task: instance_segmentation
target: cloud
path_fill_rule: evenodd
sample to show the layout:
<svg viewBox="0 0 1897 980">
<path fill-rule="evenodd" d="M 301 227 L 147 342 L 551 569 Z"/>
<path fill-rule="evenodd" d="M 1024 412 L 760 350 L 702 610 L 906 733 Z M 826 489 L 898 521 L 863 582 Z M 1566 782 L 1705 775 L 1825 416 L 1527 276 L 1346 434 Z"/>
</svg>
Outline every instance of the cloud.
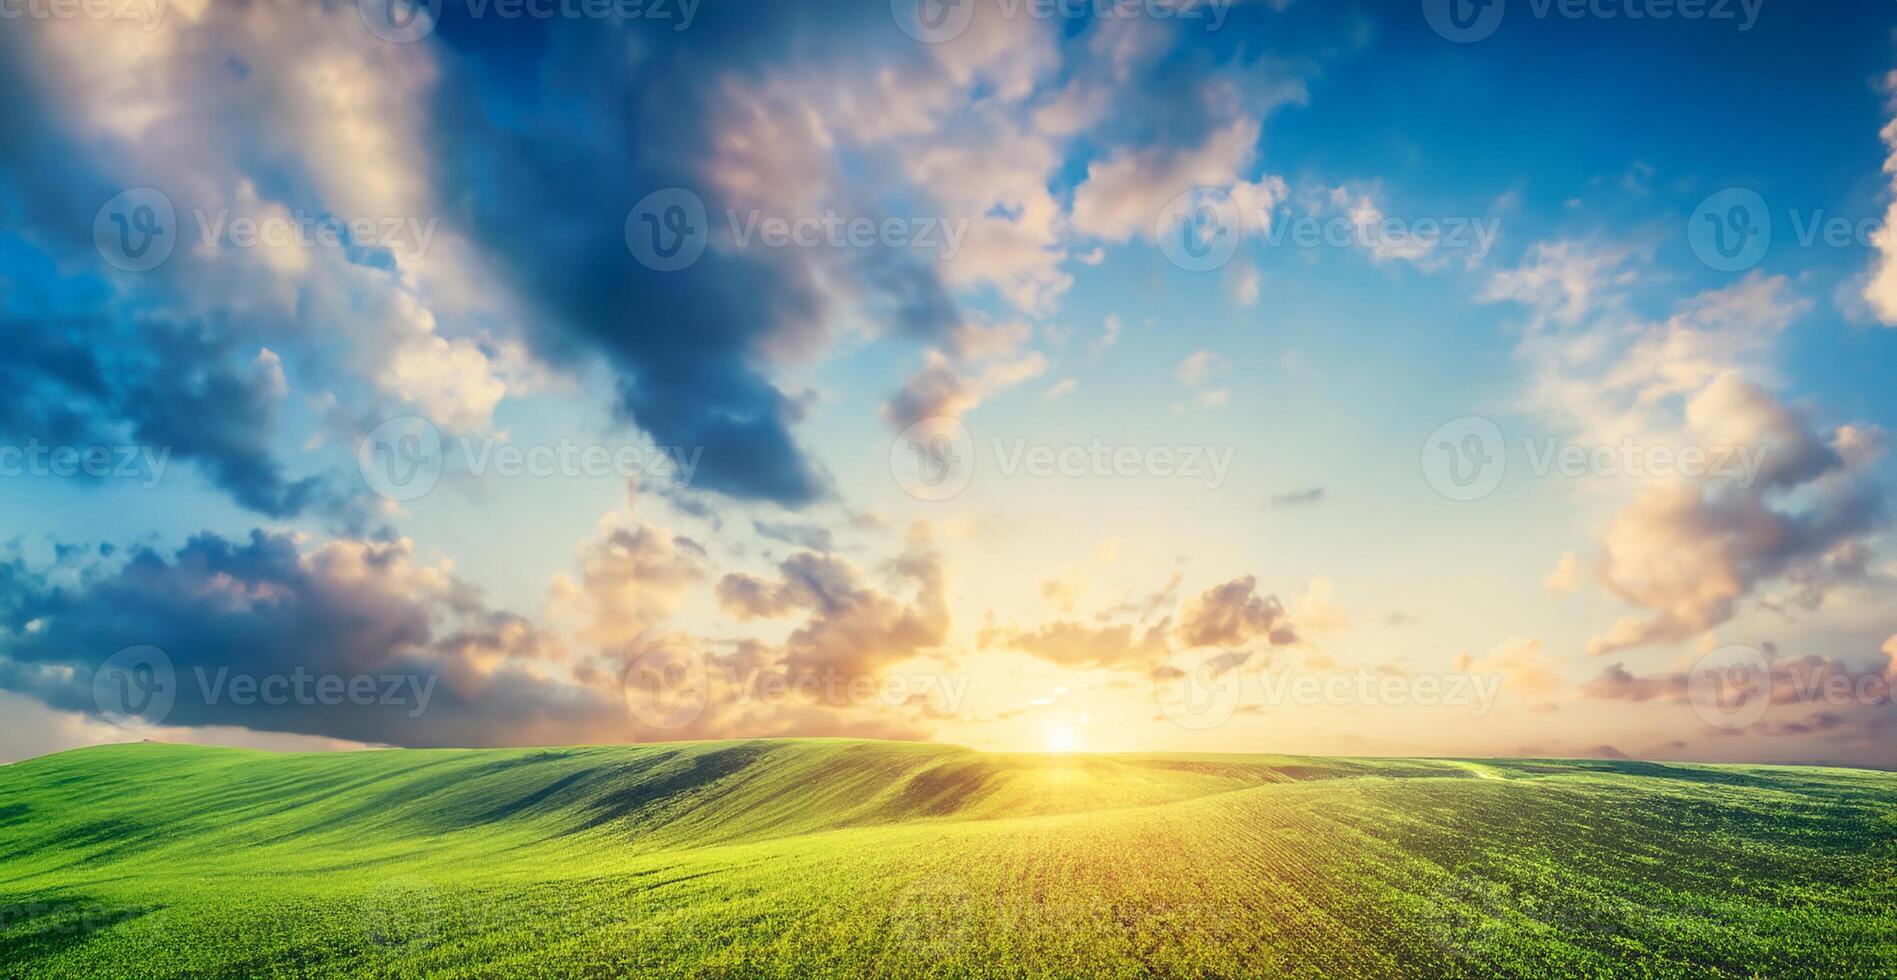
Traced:
<svg viewBox="0 0 1897 980">
<path fill-rule="evenodd" d="M 1326 498 L 1328 492 L 1322 487 L 1310 487 L 1272 495 L 1269 499 L 1270 505 L 1276 507 L 1302 507 L 1318 503 Z"/>
<path fill-rule="evenodd" d="M 1884 173 L 1892 179 L 1893 201 L 1889 206 L 1884 219 L 1873 233 L 1872 244 L 1878 255 L 1863 290 L 1863 297 L 1880 322 L 1887 326 L 1897 326 L 1897 117 L 1883 126 L 1880 135 L 1890 153 L 1883 166 Z M 1894 117 L 1897 116 L 1897 71 L 1885 76 L 1884 85 Z"/>
<path fill-rule="evenodd" d="M 1601 580 L 1619 598 L 1651 611 L 1647 617 L 1626 617 L 1589 642 L 1589 652 L 1599 655 L 1649 644 L 1685 640 L 1722 624 L 1734 615 L 1736 604 L 1762 582 L 1784 574 L 1806 572 L 1839 547 L 1850 546 L 1875 529 L 1881 513 L 1881 498 L 1847 466 L 1838 450 L 1811 431 L 1805 421 L 1764 391 L 1724 374 L 1687 403 L 1689 425 L 1707 444 L 1759 447 L 1765 460 L 1758 482 L 1748 486 L 1729 479 L 1697 484 L 1678 479 L 1644 491 L 1611 522 L 1602 540 Z M 1801 491 L 1801 505 L 1778 502 L 1791 491 Z M 1821 580 L 1807 573 L 1806 580 L 1818 587 Z"/>
<path fill-rule="evenodd" d="M 0 382 L 16 393 L 0 411 L 0 432 L 20 443 L 79 446 L 141 445 L 194 464 L 243 506 L 271 517 L 289 517 L 337 500 L 320 476 L 293 478 L 271 452 L 270 438 L 285 386 L 281 360 L 268 351 L 241 349 L 227 333 L 206 322 L 149 318 L 120 328 L 101 318 L 82 318 L 66 321 L 0 320 L 10 344 L 9 355 L 0 366 Z"/>
<path fill-rule="evenodd" d="M 1617 662 L 1604 669 L 1600 675 L 1582 687 L 1582 694 L 1591 699 L 1642 702 L 1655 700 L 1684 701 L 1686 697 L 1686 678 L 1684 674 L 1643 677 L 1633 674 Z"/>
<path fill-rule="evenodd" d="M 1614 289 L 1633 282 L 1636 274 L 1625 266 L 1635 252 L 1628 247 L 1595 245 L 1569 240 L 1563 240 L 1533 245 L 1521 267 L 1501 271 L 1492 276 L 1479 298 L 1486 302 L 1515 301 L 1532 307 L 1541 315 L 1558 323 L 1575 324 L 1594 313 Z"/>
<path fill-rule="evenodd" d="M 1822 757 L 1854 764 L 1889 767 L 1895 759 L 1888 735 L 1897 724 L 1897 702 L 1890 694 L 1897 685 L 1897 665 L 1885 659 L 1873 660 L 1867 668 L 1856 668 L 1844 660 L 1816 654 L 1793 657 L 1770 657 L 1763 677 L 1748 671 L 1705 674 L 1700 683 L 1722 685 L 1722 692 L 1748 705 L 1763 694 L 1765 711 L 1742 730 L 1743 734 L 1771 738 L 1822 737 Z M 1683 671 L 1638 675 L 1616 662 L 1580 688 L 1582 696 L 1597 700 L 1684 705 L 1695 695 L 1693 678 Z"/>
<path fill-rule="evenodd" d="M 801 613 L 805 617 L 783 644 L 783 664 L 795 675 L 834 673 L 876 676 L 889 665 L 919 656 L 946 642 L 949 623 L 945 591 L 945 571 L 924 527 L 913 528 L 904 551 L 886 567 L 892 584 L 911 593 L 908 599 L 897 598 L 869 584 L 860 570 L 842 557 L 803 552 L 782 561 L 775 581 L 744 573 L 729 573 L 718 581 L 717 596 L 723 611 L 742 620 L 781 617 Z"/>
<path fill-rule="evenodd" d="M 1058 619 L 1030 629 L 991 627 L 981 631 L 979 642 L 985 649 L 1014 649 L 1065 667 L 1080 669 L 1114 668 L 1147 669 L 1158 665 L 1169 653 L 1164 622 L 1144 627 L 1128 623 L 1103 626 L 1091 626 L 1073 620 Z"/>
<path fill-rule="evenodd" d="M 1424 269 L 1440 268 L 1447 260 L 1436 253 L 1438 241 L 1411 232 L 1407 225 L 1391 233 L 1386 227 L 1386 215 L 1375 199 L 1381 189 L 1375 186 L 1341 185 L 1330 190 L 1328 204 L 1349 220 L 1355 231 L 1352 237 L 1354 243 L 1368 250 L 1375 262 L 1405 261 Z M 1481 256 L 1472 250 L 1469 256 L 1471 263 L 1479 260 Z"/>
<path fill-rule="evenodd" d="M 675 612 L 690 588 L 705 580 L 708 555 L 701 544 L 652 524 L 621 525 L 614 517 L 603 523 L 600 535 L 582 548 L 578 582 L 564 575 L 555 579 L 550 588 L 550 600 L 558 615 L 578 615 L 584 623 L 578 635 L 597 648 L 624 647 L 636 643 Z"/>
<path fill-rule="evenodd" d="M 1020 357 L 991 363 L 972 372 L 959 367 L 948 357 L 937 351 L 929 351 L 924 367 L 908 380 L 900 391 L 883 406 L 882 413 L 893 429 L 901 430 L 916 422 L 933 418 L 959 418 L 993 395 L 1042 375 L 1047 367 L 1047 359 L 1036 351 Z"/>
<path fill-rule="evenodd" d="M 1074 193 L 1073 223 L 1077 231 L 1110 241 L 1123 242 L 1135 236 L 1151 237 L 1156 221 L 1169 200 L 1192 187 L 1208 187 L 1227 190 L 1245 181 L 1243 175 L 1255 160 L 1260 124 L 1255 118 L 1238 118 L 1208 135 L 1202 144 L 1195 146 L 1151 145 L 1127 149 L 1089 166 L 1086 178 Z M 1281 196 L 1261 189 L 1263 198 L 1274 201 Z"/>
<path fill-rule="evenodd" d="M 1117 342 L 1124 328 L 1121 318 L 1116 314 L 1108 314 L 1104 319 L 1102 332 L 1093 342 L 1089 348 L 1093 356 L 1097 357 L 1113 347 Z"/>
<path fill-rule="evenodd" d="M 860 574 L 850 562 L 839 556 L 805 552 L 786 558 L 779 566 L 779 578 L 773 582 L 748 573 L 729 573 L 721 578 L 717 587 L 718 599 L 724 611 L 742 620 L 780 617 L 800 610 L 816 610 L 832 603 L 832 597 L 845 597 L 860 589 Z"/>
<path fill-rule="evenodd" d="M 1273 646 L 1298 642 L 1298 635 L 1277 596 L 1259 595 L 1255 576 L 1248 575 L 1213 587 L 1187 603 L 1181 614 L 1177 635 L 1185 646 L 1216 645 L 1236 648 L 1257 639 L 1267 640 Z"/>
<path fill-rule="evenodd" d="M 825 552 L 835 550 L 834 533 L 828 528 L 820 525 L 782 522 L 767 522 L 753 521 L 754 530 L 761 536 L 812 551 Z"/>
<path fill-rule="evenodd" d="M 1230 362 L 1225 356 L 1202 350 L 1189 355 L 1175 370 L 1175 375 L 1182 384 L 1195 390 L 1195 402 L 1205 406 L 1221 406 L 1229 402 L 1230 394 L 1229 389 L 1204 387 L 1208 380 L 1229 370 Z M 1174 406 L 1175 413 L 1184 410 L 1179 406 Z"/>
<path fill-rule="evenodd" d="M 1868 461 L 1878 454 L 1881 440 L 1873 428 L 1847 424 L 1822 435 L 1803 412 L 1789 407 L 1759 381 L 1774 376 L 1771 358 L 1777 337 L 1811 307 L 1784 278 L 1752 273 L 1734 284 L 1688 297 L 1658 322 L 1643 322 L 1628 312 L 1629 263 L 1637 249 L 1561 242 L 1536 244 L 1522 267 L 1493 277 L 1484 298 L 1517 300 L 1535 310 L 1518 351 L 1531 371 L 1530 403 L 1577 445 L 1664 451 L 1677 461 L 1688 451 L 1705 454 L 1707 472 L 1661 473 L 1593 484 L 1605 491 L 1627 486 L 1632 495 L 1605 527 L 1595 575 L 1612 594 L 1643 611 L 1621 619 L 1588 642 L 1595 655 L 1694 638 L 1732 619 L 1744 599 L 1781 576 L 1800 586 L 1800 601 L 1812 606 L 1853 567 L 1847 559 L 1881 523 L 1884 500 L 1870 479 Z M 1578 583 L 1578 570 L 1550 578 L 1551 590 Z"/>
<path fill-rule="evenodd" d="M 1052 610 L 1070 615 L 1075 611 L 1078 601 L 1091 588 L 1090 576 L 1084 567 L 1069 565 L 1040 583 L 1039 590 L 1043 599 Z"/>
<path fill-rule="evenodd" d="M 1580 562 L 1574 552 L 1565 552 L 1544 581 L 1544 587 L 1551 596 L 1560 597 L 1571 595 L 1581 588 Z"/>
<path fill-rule="evenodd" d="M 700 579 L 697 546 L 660 528 L 610 526 L 583 551 L 581 581 L 563 598 L 587 616 L 577 635 L 593 653 L 570 649 L 559 634 L 491 605 L 446 564 L 423 565 L 407 540 L 334 539 L 310 546 L 287 534 L 259 531 L 240 541 L 203 533 L 169 555 L 144 548 L 115 559 L 113 548 L 66 552 L 58 578 L 13 556 L 0 564 L 0 687 L 69 714 L 97 720 L 93 672 L 114 652 L 133 646 L 158 646 L 175 668 L 176 701 L 159 732 L 200 740 L 239 730 L 414 747 L 564 744 L 656 739 L 830 735 L 914 738 L 928 735 L 923 721 L 953 706 L 954 690 L 884 702 L 851 697 L 770 697 L 769 678 L 881 676 L 884 668 L 942 643 L 948 626 L 940 564 L 920 531 L 887 569 L 892 580 L 913 587 L 914 600 L 899 601 L 862 582 L 856 570 L 807 554 L 787 564 L 785 602 L 807 615 L 783 645 L 697 637 L 661 626 L 686 587 Z M 655 727 L 629 707 L 622 679 L 640 657 L 659 646 L 689 652 L 702 668 L 702 705 L 674 727 Z M 305 697 L 241 698 L 230 684 L 239 677 L 271 681 L 335 677 L 347 684 L 373 678 L 375 703 Z"/>
<path fill-rule="evenodd" d="M 1466 651 L 1459 652 L 1453 660 L 1454 669 L 1461 672 L 1487 674 L 1501 677 L 1503 689 L 1523 699 L 1548 700 L 1565 686 L 1561 674 L 1561 659 L 1546 656 L 1542 641 L 1536 638 L 1511 637 L 1484 656 L 1474 657 Z"/>
<path fill-rule="evenodd" d="M 1224 356 L 1209 351 L 1201 350 L 1190 355 L 1182 361 L 1175 371 L 1175 375 L 1180 382 L 1190 387 L 1198 387 L 1211 377 L 1228 369 L 1231 363 Z"/>
<path fill-rule="evenodd" d="M 99 559 L 81 570 L 76 587 L 54 587 L 16 559 L 0 572 L 0 610 L 4 610 L 0 687 L 30 695 L 59 710 L 97 715 L 92 673 L 106 658 L 127 647 L 150 645 L 163 650 L 176 669 L 176 701 L 165 722 L 178 726 L 230 726 L 406 746 L 486 745 L 595 740 L 620 735 L 626 729 L 617 691 L 595 691 L 548 679 L 534 666 L 558 657 L 552 638 L 521 618 L 486 606 L 478 592 L 442 567 L 419 564 L 408 542 L 340 539 L 303 549 L 288 535 L 258 531 L 241 541 L 202 533 L 171 555 L 140 549 L 119 562 Z M 219 686 L 234 675 L 398 678 L 405 701 L 366 704 L 290 698 L 286 703 L 236 698 Z"/>
<path fill-rule="evenodd" d="M 1262 276 L 1256 266 L 1247 264 L 1239 268 L 1233 281 L 1233 293 L 1235 301 L 1242 307 L 1249 308 L 1255 306 L 1260 297 Z"/>
</svg>

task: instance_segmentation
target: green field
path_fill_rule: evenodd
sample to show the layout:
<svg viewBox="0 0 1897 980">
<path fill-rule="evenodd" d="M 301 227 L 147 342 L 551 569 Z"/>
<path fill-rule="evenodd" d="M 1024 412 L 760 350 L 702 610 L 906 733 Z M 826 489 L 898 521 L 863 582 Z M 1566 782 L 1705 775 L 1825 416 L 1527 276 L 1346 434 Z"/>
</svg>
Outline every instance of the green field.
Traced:
<svg viewBox="0 0 1897 980">
<path fill-rule="evenodd" d="M 791 740 L 529 750 L 417 750 L 291 755 L 151 743 L 85 749 L 0 767 L 0 975 L 14 977 L 513 976 L 881 976 L 1897 975 L 1897 775 L 1846 770 L 1578 761 L 1359 760 L 1229 755 L 997 755 L 938 745 L 834 740 Z"/>
</svg>

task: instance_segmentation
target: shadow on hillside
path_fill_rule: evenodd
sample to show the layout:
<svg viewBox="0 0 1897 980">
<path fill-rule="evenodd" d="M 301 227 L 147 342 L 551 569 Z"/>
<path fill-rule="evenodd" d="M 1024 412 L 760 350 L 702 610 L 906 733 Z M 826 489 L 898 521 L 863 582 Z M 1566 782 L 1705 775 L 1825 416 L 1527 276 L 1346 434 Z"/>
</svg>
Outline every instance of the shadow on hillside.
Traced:
<svg viewBox="0 0 1897 980">
<path fill-rule="evenodd" d="M 979 761 L 942 765 L 915 775 L 905 785 L 890 809 L 901 814 L 926 817 L 951 815 L 970 808 L 978 801 L 994 792 L 993 769 Z"/>
<path fill-rule="evenodd" d="M 0 898 L 0 960 L 16 963 L 41 961 L 88 942 L 98 933 L 135 921 L 163 906 L 112 906 L 85 896 L 30 894 Z"/>
<path fill-rule="evenodd" d="M 610 780 L 616 784 L 635 776 L 630 784 L 606 790 L 587 806 L 587 818 L 574 830 L 583 831 L 620 823 L 636 826 L 649 822 L 657 811 L 690 804 L 713 785 L 746 769 L 773 750 L 765 744 L 745 744 L 690 756 L 689 765 L 677 771 L 655 774 L 650 772 L 677 761 L 681 753 L 667 753 L 639 760 L 636 765 L 614 769 Z"/>
</svg>

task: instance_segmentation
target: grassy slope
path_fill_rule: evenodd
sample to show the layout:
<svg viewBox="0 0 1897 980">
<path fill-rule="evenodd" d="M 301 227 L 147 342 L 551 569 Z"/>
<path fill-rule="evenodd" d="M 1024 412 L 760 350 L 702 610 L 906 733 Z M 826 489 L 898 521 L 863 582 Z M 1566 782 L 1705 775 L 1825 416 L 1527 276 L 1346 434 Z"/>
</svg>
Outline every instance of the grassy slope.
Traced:
<svg viewBox="0 0 1897 980">
<path fill-rule="evenodd" d="M 530 975 L 940 975 L 1529 974 L 1564 973 L 1897 975 L 1897 775 L 1834 770 L 1601 763 L 1303 759 L 1259 756 L 1001 756 L 923 744 L 802 740 L 561 749 L 288 755 L 153 744 L 94 748 L 0 767 L 0 973 L 9 976 Z"/>
</svg>

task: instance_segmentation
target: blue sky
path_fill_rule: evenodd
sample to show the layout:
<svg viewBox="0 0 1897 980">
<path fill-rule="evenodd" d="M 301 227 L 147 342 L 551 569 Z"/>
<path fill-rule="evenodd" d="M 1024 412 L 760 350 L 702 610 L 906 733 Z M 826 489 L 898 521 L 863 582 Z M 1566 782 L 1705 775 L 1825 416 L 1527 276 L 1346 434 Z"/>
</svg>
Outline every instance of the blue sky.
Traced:
<svg viewBox="0 0 1897 980">
<path fill-rule="evenodd" d="M 15 18 L 0 33 L 0 315 L 9 333 L 0 447 L 61 446 L 166 462 L 158 475 L 0 476 L 0 508 L 11 520 L 0 609 L 0 758 L 148 735 L 284 747 L 498 744 L 804 734 L 931 738 L 988 748 L 1181 749 L 1433 755 L 1607 755 L 1888 765 L 1896 652 L 1885 433 L 1897 423 L 1897 242 L 1878 247 L 1891 200 L 1893 22 L 1872 4 L 1712 5 L 1708 16 L 1655 19 L 1639 0 L 1576 7 L 1508 0 L 1492 33 L 1462 44 L 1431 29 L 1436 4 L 1237 3 L 1166 17 L 1151 3 L 1036 18 L 1022 4 L 973 2 L 931 43 L 904 33 L 902 3 L 656 6 L 636 15 L 503 18 L 494 8 L 442 0 L 395 41 L 372 3 L 173 3 L 141 22 Z M 218 670 L 268 678 L 296 672 L 436 679 L 432 706 L 236 703 L 195 680 Z M 113 689 L 131 648 L 157 648 L 178 700 L 161 715 L 129 718 Z M 928 697 L 770 696 L 757 678 L 856 678 L 868 690 L 943 678 Z M 1469 431 L 1496 432 L 1504 464 L 1473 500 L 1441 479 Z M 413 497 L 376 474 L 420 424 L 440 479 Z M 1722 261 L 1706 235 L 1735 199 L 1764 250 Z M 674 269 L 645 246 L 694 207 L 693 259 Z M 1315 701 L 1271 693 L 1293 677 L 1379 688 Z M 958 493 L 938 494 L 914 446 L 947 448 Z M 564 448 L 549 470 L 509 475 L 498 458 Z M 1704 703 L 1732 663 L 1754 697 Z M 1491 691 L 1477 702 L 1424 703 L 1445 682 Z M 825 216 L 868 219 L 862 240 L 826 237 Z M 1237 246 L 1208 269 L 1179 252 L 1213 240 Z M 809 231 L 806 245 L 757 237 L 767 218 Z M 129 251 L 152 228 L 169 250 L 149 269 Z M 587 449 L 636 461 L 639 474 L 577 462 Z M 1537 452 L 1578 453 L 1577 471 L 1535 470 Z M 673 449 L 693 463 L 687 480 L 654 462 Z M 1670 465 L 1686 449 L 1735 466 Z M 1625 452 L 1669 465 L 1631 475 Z M 691 668 L 652 674 L 654 650 Z"/>
</svg>

